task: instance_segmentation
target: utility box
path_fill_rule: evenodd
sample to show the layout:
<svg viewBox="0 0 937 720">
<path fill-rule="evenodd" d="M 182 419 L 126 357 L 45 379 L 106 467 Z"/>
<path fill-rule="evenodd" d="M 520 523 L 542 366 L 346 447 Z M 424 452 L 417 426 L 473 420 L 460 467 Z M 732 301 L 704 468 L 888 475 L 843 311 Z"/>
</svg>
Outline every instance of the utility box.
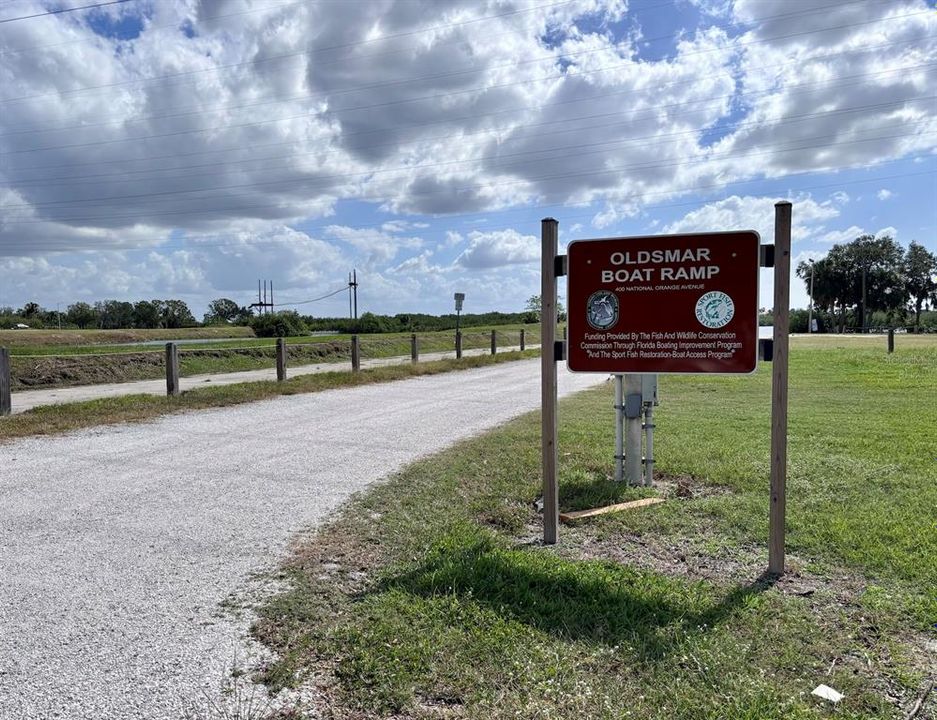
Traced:
<svg viewBox="0 0 937 720">
<path fill-rule="evenodd" d="M 641 376 L 642 388 L 642 401 L 646 404 L 651 404 L 655 406 L 659 406 L 658 387 L 658 374 L 646 374 Z"/>
</svg>

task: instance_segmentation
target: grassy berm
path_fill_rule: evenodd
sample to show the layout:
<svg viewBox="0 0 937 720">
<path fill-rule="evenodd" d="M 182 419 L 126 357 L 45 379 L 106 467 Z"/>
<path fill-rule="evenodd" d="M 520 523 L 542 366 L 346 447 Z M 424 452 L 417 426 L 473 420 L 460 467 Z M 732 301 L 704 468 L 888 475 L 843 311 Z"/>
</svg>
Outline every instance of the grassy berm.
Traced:
<svg viewBox="0 0 937 720">
<path fill-rule="evenodd" d="M 260 607 L 253 634 L 276 652 L 257 677 L 271 688 L 313 686 L 318 705 L 295 716 L 333 718 L 608 718 L 746 720 L 814 718 L 906 718 L 935 673 L 937 604 L 937 341 L 902 337 L 895 355 L 886 355 L 883 339 L 794 340 L 791 361 L 787 574 L 777 583 L 761 575 L 766 565 L 769 458 L 770 364 L 751 377 L 664 377 L 656 440 L 659 475 L 654 490 L 629 490 L 609 481 L 614 434 L 611 384 L 561 403 L 561 509 L 580 509 L 650 493 L 668 497 L 661 505 L 563 526 L 560 546 L 544 547 L 539 541 L 539 417 L 534 413 L 416 464 L 356 500 L 325 527 L 301 539 L 278 577 L 284 588 Z M 845 694 L 838 706 L 810 695 L 821 682 Z M 934 719 L 937 706 L 932 692 L 914 716 Z"/>
</svg>

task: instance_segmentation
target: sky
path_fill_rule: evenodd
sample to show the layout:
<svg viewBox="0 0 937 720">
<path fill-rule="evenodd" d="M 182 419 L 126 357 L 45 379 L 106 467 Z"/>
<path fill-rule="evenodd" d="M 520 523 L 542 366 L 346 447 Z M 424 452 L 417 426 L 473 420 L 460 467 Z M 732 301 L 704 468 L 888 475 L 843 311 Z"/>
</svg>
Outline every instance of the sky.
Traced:
<svg viewBox="0 0 937 720">
<path fill-rule="evenodd" d="M 905 247 L 914 240 L 937 252 L 937 8 L 923 0 L 344 0 L 0 0 L 0 306 L 36 302 L 50 309 L 77 301 L 181 298 L 200 316 L 211 299 L 226 297 L 245 305 L 256 300 L 258 279 L 272 281 L 277 304 L 319 317 L 348 315 L 347 275 L 357 268 L 359 312 L 452 312 L 454 291 L 466 293 L 465 312 L 518 311 L 539 291 L 540 219 L 558 219 L 561 245 L 577 239 L 753 229 L 772 241 L 774 205 L 781 199 L 793 202 L 793 263 L 822 257 L 832 246 L 863 234 L 890 235 Z M 772 272 L 761 271 L 761 305 L 772 306 Z M 804 283 L 793 279 L 792 306 L 808 306 Z"/>
</svg>

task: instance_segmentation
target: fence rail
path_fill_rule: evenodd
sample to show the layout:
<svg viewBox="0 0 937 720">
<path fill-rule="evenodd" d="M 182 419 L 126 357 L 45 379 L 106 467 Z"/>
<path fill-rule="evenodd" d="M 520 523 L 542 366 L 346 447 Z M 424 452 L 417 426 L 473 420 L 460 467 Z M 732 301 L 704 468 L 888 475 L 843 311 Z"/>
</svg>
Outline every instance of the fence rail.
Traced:
<svg viewBox="0 0 937 720">
<path fill-rule="evenodd" d="M 358 373 L 364 361 L 408 358 L 413 363 L 481 353 L 492 354 L 518 349 L 525 350 L 539 342 L 539 333 L 522 329 L 420 335 L 414 332 L 408 337 L 388 337 L 370 335 L 318 342 L 287 342 L 285 338 L 277 338 L 274 344 L 231 347 L 185 348 L 171 342 L 162 349 L 122 352 L 11 355 L 8 349 L 0 347 L 0 416 L 12 413 L 13 391 L 48 389 L 79 385 L 89 386 L 114 382 L 120 383 L 165 378 L 167 397 L 182 393 L 181 380 L 194 375 L 215 374 L 275 368 L 277 382 L 287 381 L 289 367 L 333 365 L 338 369 L 344 366 Z M 225 367 L 211 370 L 211 361 L 216 359 Z M 83 374 L 86 365 L 91 365 L 95 370 Z M 243 358 L 242 362 L 230 362 L 236 358 Z M 128 367 L 133 369 L 127 378 Z"/>
</svg>

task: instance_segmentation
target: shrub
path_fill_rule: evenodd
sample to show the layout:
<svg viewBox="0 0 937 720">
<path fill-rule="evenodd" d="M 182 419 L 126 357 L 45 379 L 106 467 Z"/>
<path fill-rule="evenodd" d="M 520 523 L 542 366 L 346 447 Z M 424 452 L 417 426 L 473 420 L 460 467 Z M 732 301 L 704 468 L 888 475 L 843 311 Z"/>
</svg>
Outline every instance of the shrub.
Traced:
<svg viewBox="0 0 937 720">
<path fill-rule="evenodd" d="M 270 313 L 251 318 L 250 325 L 258 337 L 286 337 L 306 334 L 309 330 L 296 311 L 282 311 L 284 312 Z"/>
</svg>

